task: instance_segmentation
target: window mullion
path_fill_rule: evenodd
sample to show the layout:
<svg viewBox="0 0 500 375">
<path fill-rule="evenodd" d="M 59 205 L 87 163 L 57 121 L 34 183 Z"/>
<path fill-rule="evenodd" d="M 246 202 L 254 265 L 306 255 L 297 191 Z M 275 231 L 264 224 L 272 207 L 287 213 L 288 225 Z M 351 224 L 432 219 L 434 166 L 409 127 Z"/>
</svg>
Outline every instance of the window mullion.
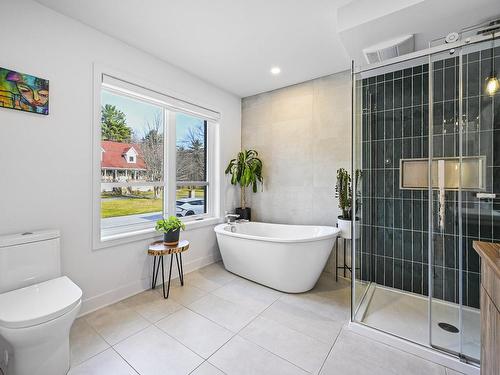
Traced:
<svg viewBox="0 0 500 375">
<path fill-rule="evenodd" d="M 166 166 L 167 184 L 167 204 L 169 215 L 176 216 L 176 113 L 172 111 L 168 110 L 168 131 L 166 143 L 168 144 L 168 157 Z"/>
<path fill-rule="evenodd" d="M 169 210 L 168 203 L 169 202 L 168 197 L 169 188 L 168 183 L 168 161 L 169 163 L 168 154 L 169 146 L 167 140 L 168 140 L 169 118 L 169 111 L 163 107 L 163 144 L 164 148 L 163 163 L 163 209 L 162 216 L 165 217 L 167 216 Z"/>
</svg>

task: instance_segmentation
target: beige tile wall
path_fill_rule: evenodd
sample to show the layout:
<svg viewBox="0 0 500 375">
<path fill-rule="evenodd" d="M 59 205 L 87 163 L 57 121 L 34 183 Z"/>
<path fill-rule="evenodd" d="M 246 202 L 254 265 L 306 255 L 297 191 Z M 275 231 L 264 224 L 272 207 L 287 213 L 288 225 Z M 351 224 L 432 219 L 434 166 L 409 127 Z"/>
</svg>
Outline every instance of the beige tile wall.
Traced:
<svg viewBox="0 0 500 375">
<path fill-rule="evenodd" d="M 242 99 L 242 147 L 256 149 L 260 154 L 264 163 L 264 191 L 249 195 L 248 201 L 252 209 L 252 219 L 256 221 L 297 224 L 335 225 L 339 211 L 334 194 L 334 186 L 336 178 L 336 171 L 340 166 L 350 170 L 351 148 L 351 91 L 350 72 L 346 71 L 296 85 Z M 325 272 L 334 272 L 334 259 L 333 252 L 325 268 Z M 339 251 L 339 264 L 343 261 L 341 245 Z"/>
<path fill-rule="evenodd" d="M 334 189 L 336 170 L 341 167 L 350 168 L 351 146 L 351 95 L 350 72 L 346 71 L 296 85 L 242 99 L 242 147 L 256 149 L 263 159 L 265 183 L 263 192 L 250 194 L 249 201 L 252 208 L 252 220 L 281 223 L 335 225 L 338 213 L 337 201 L 334 197 Z"/>
</svg>

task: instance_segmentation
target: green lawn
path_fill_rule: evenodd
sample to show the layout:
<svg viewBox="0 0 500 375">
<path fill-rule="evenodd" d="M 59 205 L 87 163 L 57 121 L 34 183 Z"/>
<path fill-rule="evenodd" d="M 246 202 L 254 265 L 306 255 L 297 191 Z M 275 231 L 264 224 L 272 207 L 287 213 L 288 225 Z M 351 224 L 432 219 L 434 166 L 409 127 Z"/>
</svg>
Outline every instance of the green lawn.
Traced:
<svg viewBox="0 0 500 375">
<path fill-rule="evenodd" d="M 120 198 L 116 199 L 101 199 L 101 217 L 105 218 L 138 214 L 157 212 L 162 212 L 162 199 L 142 198 Z"/>
<path fill-rule="evenodd" d="M 189 192 L 190 190 L 186 188 L 181 188 L 176 191 L 176 197 L 177 199 L 188 198 L 189 196 Z M 195 194 L 196 198 L 203 198 L 204 196 L 204 189 L 195 189 Z"/>
<path fill-rule="evenodd" d="M 163 209 L 162 204 L 163 204 L 162 199 L 153 199 L 153 192 L 144 192 L 134 191 L 134 197 L 123 195 L 117 195 L 111 192 L 103 192 L 101 195 L 101 217 L 106 218 L 139 214 L 158 212 L 162 212 Z M 189 198 L 189 189 L 183 188 L 176 191 L 176 199 Z M 195 194 L 197 198 L 204 198 L 204 189 L 196 189 Z"/>
</svg>

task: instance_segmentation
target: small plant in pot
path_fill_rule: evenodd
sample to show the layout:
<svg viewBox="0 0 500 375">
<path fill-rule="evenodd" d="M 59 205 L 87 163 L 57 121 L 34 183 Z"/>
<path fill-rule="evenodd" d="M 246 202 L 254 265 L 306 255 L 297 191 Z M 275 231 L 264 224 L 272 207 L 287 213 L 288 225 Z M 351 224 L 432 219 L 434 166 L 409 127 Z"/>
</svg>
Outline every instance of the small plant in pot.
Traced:
<svg viewBox="0 0 500 375">
<path fill-rule="evenodd" d="M 165 245 L 170 246 L 176 246 L 179 242 L 180 231 L 185 229 L 185 225 L 177 216 L 171 216 L 167 219 L 161 219 L 156 222 L 156 230 L 164 233 L 164 241 Z"/>
<path fill-rule="evenodd" d="M 337 225 L 341 232 L 340 234 L 342 238 L 348 239 L 352 239 L 352 228 L 351 226 L 353 218 L 357 221 L 360 219 L 356 216 L 359 206 L 359 195 L 355 194 L 356 203 L 355 207 L 357 212 L 353 212 L 352 205 L 353 207 L 353 190 L 351 184 L 352 182 L 350 174 L 343 168 L 337 169 L 337 182 L 335 188 L 335 195 L 339 202 L 339 207 L 342 213 L 338 218 Z M 361 170 L 355 170 L 355 185 L 357 188 L 361 175 Z M 356 227 L 356 235 L 359 235 L 359 231 Z M 360 225 L 357 222 L 356 225 Z"/>
<path fill-rule="evenodd" d="M 262 186 L 263 180 L 262 172 L 263 164 L 260 158 L 258 158 L 258 152 L 254 150 L 244 150 L 239 152 L 236 158 L 230 161 L 225 171 L 225 174 L 231 174 L 231 184 L 240 186 L 241 192 L 241 207 L 236 208 L 235 212 L 239 217 L 241 219 L 251 220 L 251 209 L 246 206 L 246 188 L 251 186 L 254 193 L 257 192 L 258 184 Z"/>
</svg>

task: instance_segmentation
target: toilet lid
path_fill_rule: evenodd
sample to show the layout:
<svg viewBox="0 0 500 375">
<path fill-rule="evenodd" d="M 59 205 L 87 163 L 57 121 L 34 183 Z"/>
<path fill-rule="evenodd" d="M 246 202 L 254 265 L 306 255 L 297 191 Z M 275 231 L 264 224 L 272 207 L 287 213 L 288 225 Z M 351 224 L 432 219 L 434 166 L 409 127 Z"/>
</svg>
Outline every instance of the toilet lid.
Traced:
<svg viewBox="0 0 500 375">
<path fill-rule="evenodd" d="M 8 328 L 21 328 L 28 327 L 47 322 L 60 316 L 71 310 L 80 302 L 82 295 L 82 290 L 66 276 L 63 276 L 58 278 L 5 293 L 0 294 L 0 326 Z"/>
</svg>

